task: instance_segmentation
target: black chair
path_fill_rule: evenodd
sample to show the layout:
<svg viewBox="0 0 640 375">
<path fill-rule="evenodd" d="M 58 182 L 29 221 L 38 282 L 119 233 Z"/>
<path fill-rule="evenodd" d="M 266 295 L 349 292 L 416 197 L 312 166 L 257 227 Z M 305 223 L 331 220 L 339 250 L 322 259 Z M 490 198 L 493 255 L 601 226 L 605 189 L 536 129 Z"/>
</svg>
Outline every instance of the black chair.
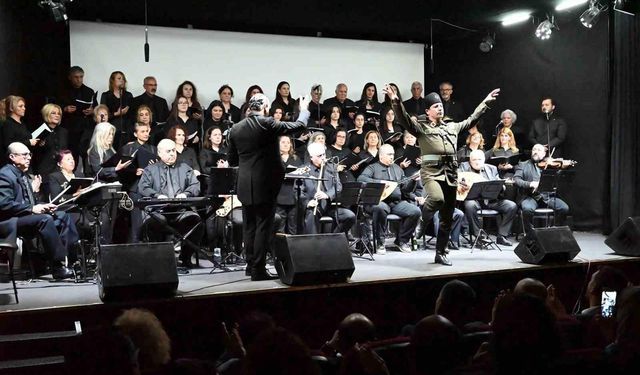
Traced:
<svg viewBox="0 0 640 375">
<path fill-rule="evenodd" d="M 15 254 L 18 248 L 17 243 L 17 218 L 11 218 L 11 219 L 0 222 L 0 252 L 5 252 L 8 260 L 8 273 L 12 283 L 16 302 L 17 305 L 19 302 L 17 289 L 15 281 L 14 269 L 13 268 Z"/>
</svg>

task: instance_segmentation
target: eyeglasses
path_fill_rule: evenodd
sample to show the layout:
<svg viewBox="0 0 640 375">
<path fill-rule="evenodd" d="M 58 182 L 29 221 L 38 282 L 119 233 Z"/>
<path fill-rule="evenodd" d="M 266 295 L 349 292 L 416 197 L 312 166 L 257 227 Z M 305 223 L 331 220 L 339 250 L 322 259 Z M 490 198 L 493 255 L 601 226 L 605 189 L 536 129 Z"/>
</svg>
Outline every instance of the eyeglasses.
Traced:
<svg viewBox="0 0 640 375">
<path fill-rule="evenodd" d="M 396 155 L 394 154 L 396 153 L 385 153 L 385 155 L 392 156 Z"/>
<path fill-rule="evenodd" d="M 32 157 L 32 153 L 30 152 L 26 152 L 28 153 L 12 153 L 12 155 L 22 156 L 24 157 L 28 157 L 28 158 Z"/>
</svg>

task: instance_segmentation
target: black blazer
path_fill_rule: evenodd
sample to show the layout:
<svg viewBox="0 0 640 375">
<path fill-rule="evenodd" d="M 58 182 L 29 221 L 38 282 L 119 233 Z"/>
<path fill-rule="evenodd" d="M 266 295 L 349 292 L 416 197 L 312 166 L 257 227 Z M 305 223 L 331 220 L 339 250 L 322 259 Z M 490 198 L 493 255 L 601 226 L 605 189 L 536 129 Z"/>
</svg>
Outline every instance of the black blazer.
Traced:
<svg viewBox="0 0 640 375">
<path fill-rule="evenodd" d="M 32 163 L 35 167 L 35 172 L 41 175 L 44 180 L 50 173 L 55 172 L 58 168 L 56 158 L 58 152 L 64 149 L 68 149 L 68 133 L 67 129 L 58 126 L 52 130 L 54 131 L 46 138 L 44 146 L 38 147 L 34 150 L 34 159 Z M 74 142 L 80 142 L 77 138 Z"/>
<path fill-rule="evenodd" d="M 517 204 L 527 197 L 531 197 L 537 200 L 542 196 L 539 192 L 533 192 L 532 188 L 528 185 L 532 181 L 539 181 L 541 175 L 537 167 L 532 160 L 521 162 L 515 167 L 514 183 L 518 188 Z"/>
<path fill-rule="evenodd" d="M 291 179 L 285 179 L 282 184 L 277 197 L 277 205 L 295 205 L 296 201 L 296 191 L 294 185 L 295 180 Z M 282 161 L 283 168 L 289 165 L 297 167 L 301 167 L 303 164 L 302 160 L 298 158 L 294 155 L 289 157 L 286 163 Z"/>
<path fill-rule="evenodd" d="M 0 221 L 6 220 L 12 217 L 19 217 L 32 214 L 32 206 L 29 201 L 24 197 L 26 196 L 21 179 L 24 173 L 12 164 L 8 164 L 0 169 Z"/>
<path fill-rule="evenodd" d="M 53 199 L 64 190 L 63 184 L 64 186 L 68 181 L 62 172 L 59 170 L 54 172 L 49 175 L 49 199 Z M 69 191 L 64 194 L 59 202 L 65 201 L 73 197 L 74 191 Z M 81 176 L 76 175 L 77 178 Z"/>
<path fill-rule="evenodd" d="M 228 138 L 229 150 L 228 160 L 231 166 L 239 166 L 237 185 L 237 196 L 244 205 L 253 205 L 274 203 L 284 177 L 285 172 L 280 158 L 278 136 L 304 129 L 310 112 L 306 111 L 301 113 L 297 122 L 283 122 L 275 121 L 272 117 L 268 117 L 252 114 L 232 127 Z"/>
<path fill-rule="evenodd" d="M 14 142 L 18 142 L 22 143 L 26 146 L 33 150 L 33 148 L 28 141 L 31 139 L 31 133 L 24 122 L 19 123 L 12 118 L 7 116 L 6 122 L 2 125 L 1 130 L 2 138 L 2 152 L 6 153 L 9 144 Z"/>
</svg>

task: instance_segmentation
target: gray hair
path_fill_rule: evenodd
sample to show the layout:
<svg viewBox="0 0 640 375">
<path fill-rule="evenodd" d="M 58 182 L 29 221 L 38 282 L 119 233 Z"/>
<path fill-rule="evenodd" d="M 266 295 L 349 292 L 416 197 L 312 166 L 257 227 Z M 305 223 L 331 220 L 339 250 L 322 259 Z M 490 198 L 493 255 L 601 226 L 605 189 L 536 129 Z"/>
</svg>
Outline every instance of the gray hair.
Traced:
<svg viewBox="0 0 640 375">
<path fill-rule="evenodd" d="M 163 150 L 169 150 L 176 147 L 176 145 L 174 141 L 170 139 L 166 138 L 164 138 L 158 143 L 157 148 L 158 154 L 160 154 L 160 151 Z"/>
<path fill-rule="evenodd" d="M 249 101 L 248 106 L 249 110 L 254 111 L 261 111 L 269 107 L 270 103 L 270 100 L 263 94 L 259 93 L 254 95 L 253 95 Z"/>
<path fill-rule="evenodd" d="M 502 120 L 505 114 L 509 114 L 512 120 L 512 124 L 515 124 L 517 120 L 517 116 L 515 112 L 509 109 L 505 109 L 507 110 L 502 111 L 500 117 L 501 121 Z"/>
<path fill-rule="evenodd" d="M 417 86 L 421 88 L 422 90 L 423 86 L 422 83 L 418 81 L 414 81 L 411 86 L 413 88 L 415 86 Z"/>
<path fill-rule="evenodd" d="M 308 145 L 307 150 L 310 156 L 317 156 L 325 153 L 325 145 L 318 143 L 315 142 Z"/>
</svg>

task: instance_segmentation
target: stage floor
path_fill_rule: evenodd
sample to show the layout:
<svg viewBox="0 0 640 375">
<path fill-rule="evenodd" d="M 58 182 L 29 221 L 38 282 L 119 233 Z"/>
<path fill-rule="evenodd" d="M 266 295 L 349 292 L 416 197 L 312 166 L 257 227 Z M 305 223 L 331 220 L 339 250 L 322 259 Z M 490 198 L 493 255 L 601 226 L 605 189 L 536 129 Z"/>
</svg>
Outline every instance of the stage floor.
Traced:
<svg viewBox="0 0 640 375">
<path fill-rule="evenodd" d="M 503 272 L 519 269 L 542 267 L 522 263 L 514 253 L 515 244 L 511 247 L 502 247 L 504 251 L 474 249 L 473 254 L 467 247 L 451 252 L 449 258 L 453 263 L 452 267 L 433 264 L 434 254 L 433 249 L 415 251 L 410 254 L 400 253 L 388 247 L 386 255 L 375 255 L 375 261 L 359 258 L 354 258 L 356 270 L 348 284 L 398 282 L 414 279 L 419 280 L 460 275 Z M 17 281 L 20 304 L 15 304 L 11 283 L 0 283 L 0 312 L 68 307 L 102 304 L 98 297 L 98 287 L 94 282 L 76 283 L 70 281 L 56 282 L 44 278 L 29 282 Z M 190 274 L 180 276 L 177 299 L 211 295 L 277 292 L 292 288 L 283 284 L 279 280 L 252 282 L 241 267 L 236 272 L 223 272 L 217 269 L 211 274 L 211 263 L 201 260 L 201 268 L 192 270 Z M 630 258 L 615 255 L 604 243 L 605 236 L 596 233 L 574 232 L 575 237 L 582 250 L 573 261 L 578 263 L 597 262 L 624 261 Z M 338 286 L 321 285 L 306 288 L 321 288 Z"/>
</svg>

